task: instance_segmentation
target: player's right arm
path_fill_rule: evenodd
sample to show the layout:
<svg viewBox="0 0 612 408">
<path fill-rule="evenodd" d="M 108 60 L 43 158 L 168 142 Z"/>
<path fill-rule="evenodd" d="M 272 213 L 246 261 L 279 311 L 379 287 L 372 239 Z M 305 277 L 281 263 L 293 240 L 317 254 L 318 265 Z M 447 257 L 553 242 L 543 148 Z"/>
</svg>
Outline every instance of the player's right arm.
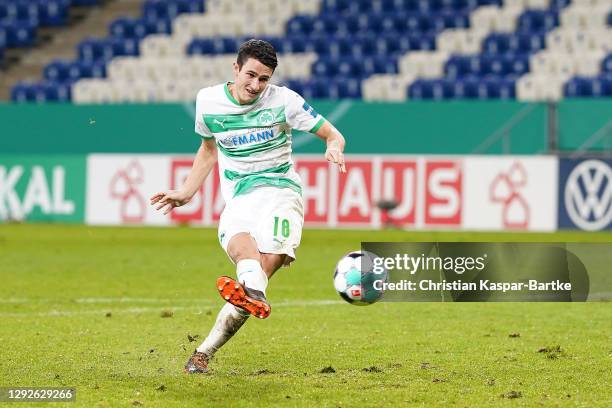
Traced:
<svg viewBox="0 0 612 408">
<path fill-rule="evenodd" d="M 190 202 L 205 180 L 208 175 L 214 167 L 217 161 L 217 148 L 215 143 L 215 139 L 203 139 L 202 143 L 195 156 L 192 168 L 182 187 L 178 190 L 170 190 L 154 194 L 150 199 L 150 205 L 156 205 L 156 210 L 162 210 L 163 214 L 167 214 L 174 208 L 182 206 Z"/>
</svg>

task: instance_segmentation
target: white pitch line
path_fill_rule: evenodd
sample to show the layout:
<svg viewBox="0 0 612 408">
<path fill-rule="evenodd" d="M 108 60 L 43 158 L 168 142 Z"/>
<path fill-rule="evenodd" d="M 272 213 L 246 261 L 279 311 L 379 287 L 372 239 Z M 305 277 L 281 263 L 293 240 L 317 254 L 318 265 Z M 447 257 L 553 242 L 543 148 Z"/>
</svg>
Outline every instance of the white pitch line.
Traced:
<svg viewBox="0 0 612 408">
<path fill-rule="evenodd" d="M 134 307 L 122 309 L 108 309 L 86 310 L 75 311 L 59 310 L 52 310 L 44 312 L 16 312 L 0 313 L 0 317 L 11 317 L 15 318 L 22 317 L 58 317 L 88 315 L 98 315 L 102 316 L 109 312 L 119 315 L 124 314 L 133 314 L 154 312 L 159 313 L 166 308 L 172 311 L 186 311 L 197 312 L 194 314 L 202 314 L 204 307 L 218 306 L 222 302 L 205 302 L 199 301 L 205 305 L 195 306 L 173 306 L 161 305 L 158 307 Z M 304 301 L 284 301 L 272 303 L 272 307 L 295 307 L 318 306 L 324 306 L 342 304 L 346 302 L 338 300 L 316 300 L 308 301 Z"/>
</svg>

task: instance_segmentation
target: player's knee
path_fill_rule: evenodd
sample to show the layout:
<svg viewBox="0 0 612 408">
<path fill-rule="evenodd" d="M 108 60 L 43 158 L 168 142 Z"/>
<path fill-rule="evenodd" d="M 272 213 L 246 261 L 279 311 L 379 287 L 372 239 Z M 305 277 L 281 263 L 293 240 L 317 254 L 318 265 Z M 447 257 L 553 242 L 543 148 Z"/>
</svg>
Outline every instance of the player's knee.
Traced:
<svg viewBox="0 0 612 408">
<path fill-rule="evenodd" d="M 232 238 L 229 243 L 227 249 L 228 254 L 232 260 L 236 263 L 244 259 L 254 259 L 261 262 L 260 254 L 255 241 L 249 233 L 240 233 L 233 237 Z"/>
</svg>

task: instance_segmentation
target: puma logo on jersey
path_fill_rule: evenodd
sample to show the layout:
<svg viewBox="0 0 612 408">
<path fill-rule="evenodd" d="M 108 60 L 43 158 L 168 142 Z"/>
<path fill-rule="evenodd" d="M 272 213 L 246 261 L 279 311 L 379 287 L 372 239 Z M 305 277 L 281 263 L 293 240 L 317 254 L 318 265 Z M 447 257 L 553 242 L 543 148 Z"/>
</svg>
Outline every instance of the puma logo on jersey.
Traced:
<svg viewBox="0 0 612 408">
<path fill-rule="evenodd" d="M 225 119 L 222 121 L 217 120 L 219 119 L 215 119 L 214 118 L 213 123 L 217 124 L 223 128 L 224 129 L 225 129 L 224 122 L 227 120 Z"/>
</svg>

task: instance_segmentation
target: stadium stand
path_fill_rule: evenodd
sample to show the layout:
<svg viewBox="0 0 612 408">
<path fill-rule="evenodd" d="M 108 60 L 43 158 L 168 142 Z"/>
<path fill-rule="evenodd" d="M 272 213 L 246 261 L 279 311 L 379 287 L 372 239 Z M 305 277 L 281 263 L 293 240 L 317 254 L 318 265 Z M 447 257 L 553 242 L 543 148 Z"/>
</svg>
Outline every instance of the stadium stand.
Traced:
<svg viewBox="0 0 612 408">
<path fill-rule="evenodd" d="M 16 10 L 23 9 L 25 4 L 30 11 L 31 21 L 36 27 L 31 45 L 27 46 L 6 48 L 4 61 L 0 61 L 0 99 L 10 98 L 11 88 L 22 88 L 23 83 L 30 84 L 28 91 L 31 100 L 48 101 L 46 91 L 55 94 L 54 88 L 71 90 L 68 83 L 51 83 L 47 81 L 32 83 L 40 78 L 45 66 L 56 59 L 73 60 L 77 44 L 89 35 L 97 36 L 104 35 L 110 22 L 121 15 L 135 15 L 134 10 L 140 12 L 141 0 L 0 0 L 0 4 L 12 6 Z M 19 12 L 9 12 L 9 17 L 4 14 L 0 21 L 5 23 L 18 21 Z M 60 92 L 60 96 L 65 94 Z"/>
<path fill-rule="evenodd" d="M 74 61 L 60 60 L 47 65 L 42 83 L 15 85 L 12 94 L 13 101 L 70 100 L 76 103 L 178 101 L 192 101 L 198 88 L 230 79 L 228 69 L 241 42 L 253 36 L 269 40 L 279 52 L 280 66 L 274 78 L 309 98 L 362 98 L 366 100 L 447 99 L 516 99 L 528 101 L 558 100 L 564 97 L 612 96 L 612 0 L 395 0 L 144 0 L 140 17 L 123 17 L 110 22 L 107 38 L 86 38 L 78 46 L 78 58 Z M 14 44 L 13 37 L 6 35 L 6 44 Z M 0 29 L 0 45 L 4 40 Z"/>
</svg>

